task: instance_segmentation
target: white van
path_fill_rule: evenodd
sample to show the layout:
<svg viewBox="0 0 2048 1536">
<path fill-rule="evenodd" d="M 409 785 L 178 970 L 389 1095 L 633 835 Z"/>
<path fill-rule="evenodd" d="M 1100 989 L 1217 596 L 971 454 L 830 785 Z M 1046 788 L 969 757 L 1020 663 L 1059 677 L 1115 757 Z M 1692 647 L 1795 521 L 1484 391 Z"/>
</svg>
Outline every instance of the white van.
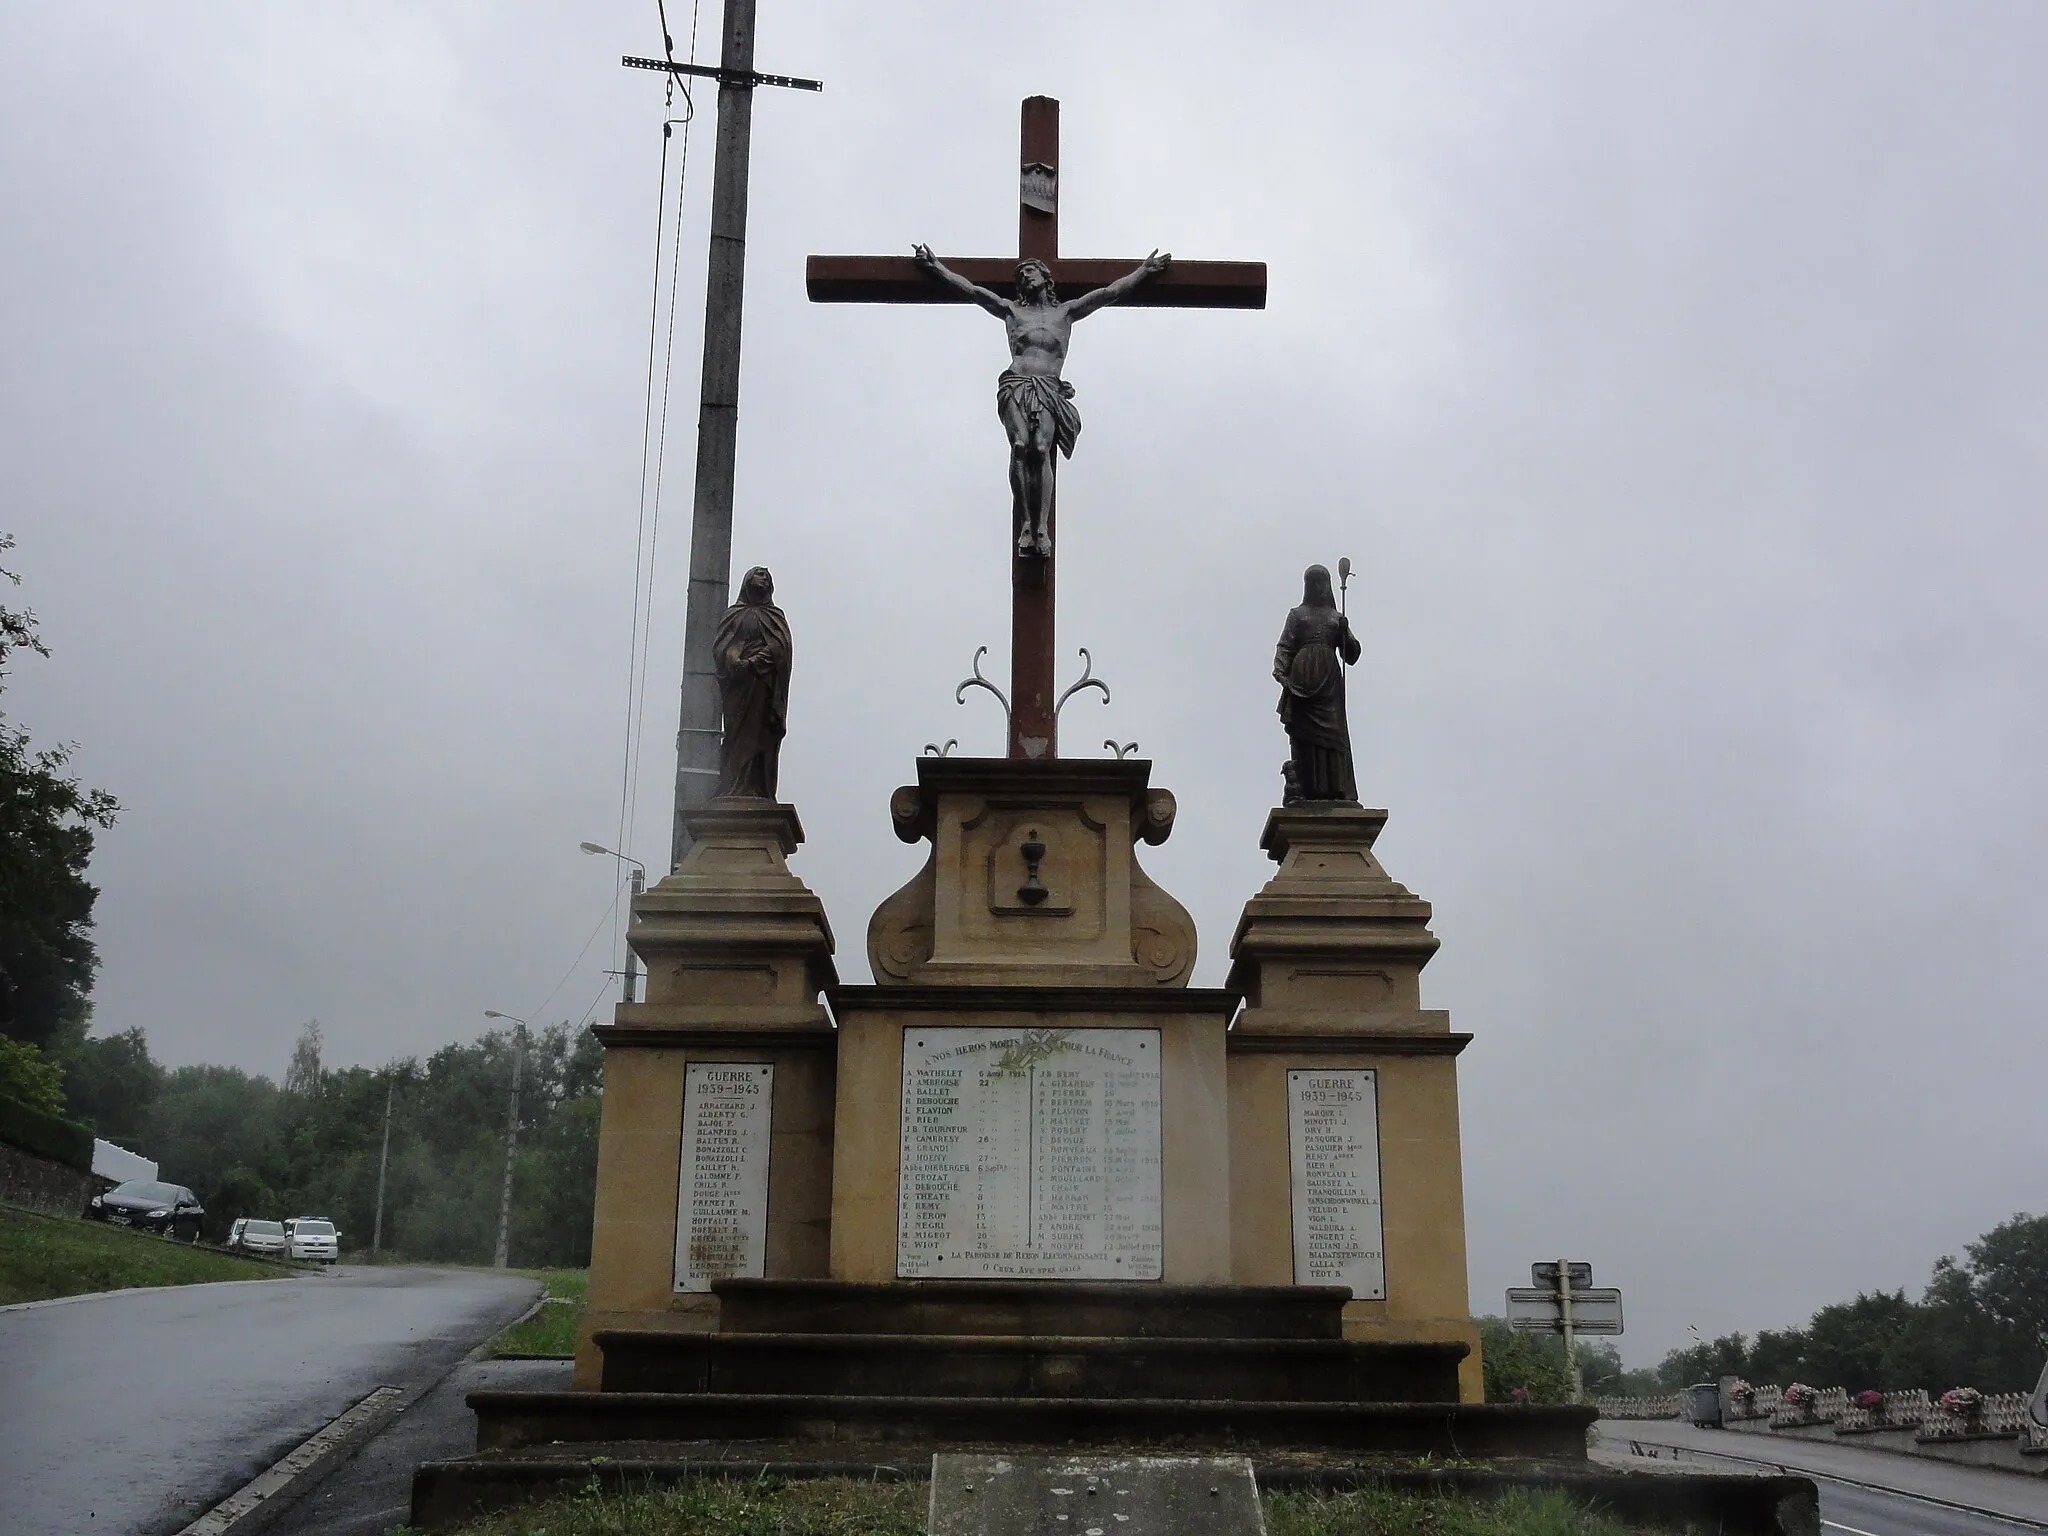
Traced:
<svg viewBox="0 0 2048 1536">
<path fill-rule="evenodd" d="M 283 1222 L 288 1257 L 332 1264 L 338 1260 L 338 1232 L 331 1221 L 325 1218 L 297 1217 Z"/>
</svg>

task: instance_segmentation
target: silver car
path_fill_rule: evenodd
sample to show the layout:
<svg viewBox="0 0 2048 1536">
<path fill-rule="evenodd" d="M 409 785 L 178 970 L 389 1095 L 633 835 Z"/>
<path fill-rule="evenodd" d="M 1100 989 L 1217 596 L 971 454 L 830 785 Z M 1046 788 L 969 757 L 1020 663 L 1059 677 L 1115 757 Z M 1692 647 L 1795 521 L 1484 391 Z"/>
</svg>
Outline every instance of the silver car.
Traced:
<svg viewBox="0 0 2048 1536">
<path fill-rule="evenodd" d="M 225 1245 L 229 1249 L 248 1253 L 252 1255 L 286 1256 L 288 1243 L 283 1223 L 275 1221 L 242 1217 L 234 1222 Z"/>
</svg>

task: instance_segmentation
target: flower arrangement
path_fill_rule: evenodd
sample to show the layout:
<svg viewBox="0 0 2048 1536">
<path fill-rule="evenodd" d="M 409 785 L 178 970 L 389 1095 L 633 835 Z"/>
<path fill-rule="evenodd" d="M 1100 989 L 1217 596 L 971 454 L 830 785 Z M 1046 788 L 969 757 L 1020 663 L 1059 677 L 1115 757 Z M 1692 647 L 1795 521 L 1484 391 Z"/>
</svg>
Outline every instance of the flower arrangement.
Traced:
<svg viewBox="0 0 2048 1536">
<path fill-rule="evenodd" d="M 1885 1406 L 1886 1396 L 1881 1390 L 1867 1389 L 1855 1395 L 1854 1404 L 1859 1408 L 1870 1411 L 1880 1410 Z"/>
<path fill-rule="evenodd" d="M 1782 1402 L 1789 1407 L 1804 1410 L 1811 1410 L 1817 1403 L 1820 1395 L 1818 1389 L 1806 1384 L 1795 1381 L 1784 1389 L 1782 1396 Z"/>
<path fill-rule="evenodd" d="M 1938 1400 L 1938 1407 L 1943 1413 L 1959 1419 L 1969 1420 L 1981 1416 L 1985 1401 L 1984 1394 L 1976 1388 L 1966 1386 L 1951 1389 L 1943 1393 Z"/>
<path fill-rule="evenodd" d="M 1753 1413 L 1757 1396 L 1757 1388 L 1740 1377 L 1733 1379 L 1728 1388 L 1728 1394 L 1732 1404 L 1738 1413 L 1746 1415 Z"/>
<path fill-rule="evenodd" d="M 1516 1386 L 1511 1389 L 1510 1400 L 1513 1405 L 1520 1406 L 1527 1406 L 1531 1400 L 1531 1394 L 1526 1386 Z"/>
</svg>

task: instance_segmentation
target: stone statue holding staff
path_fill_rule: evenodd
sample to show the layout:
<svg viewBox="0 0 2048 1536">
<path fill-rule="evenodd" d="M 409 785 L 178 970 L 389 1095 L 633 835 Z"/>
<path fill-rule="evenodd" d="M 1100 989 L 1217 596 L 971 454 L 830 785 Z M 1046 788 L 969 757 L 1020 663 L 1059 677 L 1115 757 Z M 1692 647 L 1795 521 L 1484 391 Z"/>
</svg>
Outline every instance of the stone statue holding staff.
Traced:
<svg viewBox="0 0 2048 1536">
<path fill-rule="evenodd" d="M 1048 557 L 1052 554 L 1051 520 L 1056 478 L 1055 451 L 1070 459 L 1081 425 L 1071 386 L 1061 378 L 1073 322 L 1124 298 L 1139 285 L 1167 269 L 1172 257 L 1155 250 L 1139 267 L 1111 283 L 1064 302 L 1057 297 L 1049 265 L 1034 258 L 1019 263 L 1015 270 L 1017 298 L 1008 300 L 946 268 L 924 244 L 913 246 L 916 262 L 927 273 L 1005 321 L 1013 361 L 998 379 L 997 410 L 1011 443 L 1010 472 L 1018 555 Z"/>
<path fill-rule="evenodd" d="M 1284 767 L 1284 804 L 1313 803 L 1356 804 L 1358 799 L 1346 708 L 1344 667 L 1357 663 L 1362 649 L 1334 595 L 1329 570 L 1317 563 L 1304 572 L 1304 601 L 1288 614 L 1275 654 L 1273 675 L 1282 688 L 1278 709 L 1291 748 L 1290 760 Z"/>
</svg>

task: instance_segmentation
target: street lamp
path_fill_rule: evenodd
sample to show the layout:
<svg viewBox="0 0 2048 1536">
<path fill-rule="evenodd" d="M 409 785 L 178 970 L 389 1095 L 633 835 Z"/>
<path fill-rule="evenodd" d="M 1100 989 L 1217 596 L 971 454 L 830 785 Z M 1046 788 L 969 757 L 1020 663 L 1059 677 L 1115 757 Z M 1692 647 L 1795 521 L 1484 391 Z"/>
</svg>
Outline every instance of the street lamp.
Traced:
<svg viewBox="0 0 2048 1536">
<path fill-rule="evenodd" d="M 485 1010 L 484 1018 L 514 1023 L 513 1070 L 505 1138 L 505 1151 L 498 1228 L 493 1262 L 496 1269 L 508 1268 L 509 1220 L 525 1034 L 528 1024 L 526 1020 L 494 1010 Z"/>
<path fill-rule="evenodd" d="M 637 898 L 644 890 L 645 866 L 639 861 L 598 843 L 585 841 L 578 844 L 582 851 L 588 854 L 608 856 L 631 866 L 631 896 Z M 637 983 L 637 956 L 628 942 L 623 973 L 622 1001 L 629 1003 L 636 1001 Z"/>
</svg>

